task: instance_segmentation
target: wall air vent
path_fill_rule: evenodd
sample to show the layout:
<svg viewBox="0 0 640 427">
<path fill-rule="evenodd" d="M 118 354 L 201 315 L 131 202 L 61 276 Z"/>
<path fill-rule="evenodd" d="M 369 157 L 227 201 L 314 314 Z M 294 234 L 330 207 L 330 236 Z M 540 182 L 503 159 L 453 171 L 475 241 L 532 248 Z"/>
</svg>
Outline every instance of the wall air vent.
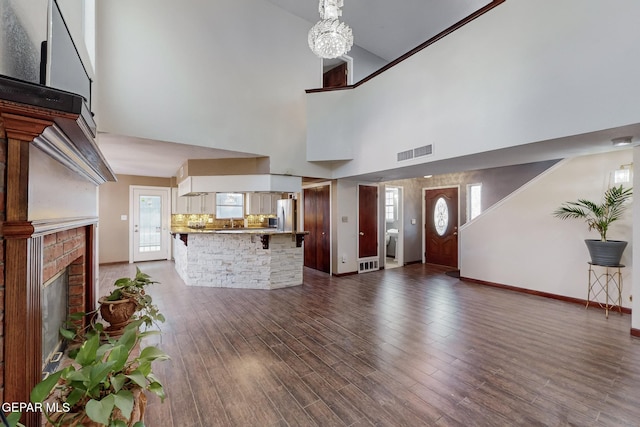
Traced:
<svg viewBox="0 0 640 427">
<path fill-rule="evenodd" d="M 397 161 L 402 161 L 412 159 L 414 156 L 414 150 L 410 149 L 402 152 L 397 153 Z"/>
<path fill-rule="evenodd" d="M 419 157 L 429 155 L 433 153 L 433 148 L 432 144 L 431 144 L 423 146 L 414 149 L 414 157 Z"/>
</svg>

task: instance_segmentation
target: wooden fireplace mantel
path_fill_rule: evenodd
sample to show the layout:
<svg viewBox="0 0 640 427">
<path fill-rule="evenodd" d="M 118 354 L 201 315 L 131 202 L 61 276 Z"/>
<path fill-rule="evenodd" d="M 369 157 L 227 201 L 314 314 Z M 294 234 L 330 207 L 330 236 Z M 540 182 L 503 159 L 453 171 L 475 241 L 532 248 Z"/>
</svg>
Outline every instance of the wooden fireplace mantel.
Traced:
<svg viewBox="0 0 640 427">
<path fill-rule="evenodd" d="M 81 96 L 71 93 L 6 77 L 0 75 L 0 118 L 7 138 L 32 143 L 67 167 L 98 185 L 108 181 L 116 181 L 115 175 L 106 161 L 95 141 L 96 133 L 96 126 L 91 113 L 86 106 Z"/>
<path fill-rule="evenodd" d="M 42 373 L 41 332 L 42 242 L 42 234 L 53 230 L 86 224 L 90 230 L 86 258 L 92 260 L 95 252 L 94 231 L 96 218 L 65 220 L 37 223 L 30 221 L 28 215 L 29 193 L 29 160 L 30 144 L 34 145 L 78 174 L 98 185 L 107 181 L 116 181 L 115 176 L 95 142 L 95 123 L 82 98 L 78 95 L 6 77 L 0 75 L 0 138 L 6 140 L 5 220 L 1 223 L 0 236 L 5 240 L 4 263 L 4 402 L 29 402 L 29 391 L 40 381 Z M 40 413 L 25 413 L 22 420 L 28 427 L 40 425 Z M 88 262 L 87 283 L 88 294 L 93 295 L 93 281 L 92 262 Z"/>
</svg>

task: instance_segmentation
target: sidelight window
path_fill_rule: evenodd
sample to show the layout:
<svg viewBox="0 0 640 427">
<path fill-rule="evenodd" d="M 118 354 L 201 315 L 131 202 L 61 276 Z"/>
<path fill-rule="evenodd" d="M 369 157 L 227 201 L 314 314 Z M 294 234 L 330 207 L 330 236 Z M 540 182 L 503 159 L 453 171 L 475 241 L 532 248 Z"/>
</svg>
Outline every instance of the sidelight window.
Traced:
<svg viewBox="0 0 640 427">
<path fill-rule="evenodd" d="M 482 183 L 477 183 L 468 185 L 468 220 L 472 220 L 480 214 L 482 210 L 481 203 L 481 197 Z"/>
</svg>

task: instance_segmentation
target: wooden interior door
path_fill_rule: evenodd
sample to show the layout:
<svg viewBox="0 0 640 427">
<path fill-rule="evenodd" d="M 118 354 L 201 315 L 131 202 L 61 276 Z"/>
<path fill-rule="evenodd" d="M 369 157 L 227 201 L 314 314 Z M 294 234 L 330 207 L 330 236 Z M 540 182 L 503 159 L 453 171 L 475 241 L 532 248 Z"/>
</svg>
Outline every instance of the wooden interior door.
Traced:
<svg viewBox="0 0 640 427">
<path fill-rule="evenodd" d="M 458 187 L 429 190 L 425 190 L 425 262 L 456 268 L 458 268 Z"/>
<path fill-rule="evenodd" d="M 316 231 L 317 217 L 316 206 L 315 189 L 313 188 L 303 190 L 303 201 L 304 207 L 303 218 L 304 230 L 309 233 L 304 237 L 304 266 L 315 269 L 317 268 L 316 257 L 316 241 L 317 235 Z"/>
<path fill-rule="evenodd" d="M 323 73 L 323 88 L 343 87 L 347 86 L 348 76 L 347 77 L 348 70 L 346 61 L 337 66 Z"/>
<path fill-rule="evenodd" d="M 358 221 L 359 237 L 358 254 L 359 258 L 374 257 L 378 255 L 378 231 L 377 227 L 378 199 L 378 187 L 370 185 L 359 185 L 358 190 Z"/>
<path fill-rule="evenodd" d="M 310 233 L 305 236 L 304 251 L 304 265 L 308 267 L 328 273 L 330 272 L 330 187 L 328 185 L 304 189 L 304 230 Z"/>
</svg>

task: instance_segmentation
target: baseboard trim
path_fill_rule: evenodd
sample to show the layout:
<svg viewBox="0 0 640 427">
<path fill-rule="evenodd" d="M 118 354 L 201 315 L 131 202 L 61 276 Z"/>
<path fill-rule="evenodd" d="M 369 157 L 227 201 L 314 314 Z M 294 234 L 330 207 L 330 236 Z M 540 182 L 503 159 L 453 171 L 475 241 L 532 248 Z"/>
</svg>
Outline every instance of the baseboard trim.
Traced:
<svg viewBox="0 0 640 427">
<path fill-rule="evenodd" d="M 586 299 L 575 298 L 571 297 L 534 290 L 508 285 L 476 279 L 465 277 L 460 277 L 461 281 L 477 284 L 494 287 L 507 290 L 539 296 L 543 297 L 582 305 L 586 307 L 587 303 Z M 597 302 L 589 301 L 589 307 L 604 309 Z M 631 309 L 626 307 L 621 307 L 622 313 L 631 314 Z M 614 306 L 608 309 L 610 311 L 619 311 L 619 306 Z"/>
<path fill-rule="evenodd" d="M 640 337 L 640 329 L 632 328 L 631 329 L 631 333 L 630 331 L 631 336 L 638 337 Z"/>
</svg>

